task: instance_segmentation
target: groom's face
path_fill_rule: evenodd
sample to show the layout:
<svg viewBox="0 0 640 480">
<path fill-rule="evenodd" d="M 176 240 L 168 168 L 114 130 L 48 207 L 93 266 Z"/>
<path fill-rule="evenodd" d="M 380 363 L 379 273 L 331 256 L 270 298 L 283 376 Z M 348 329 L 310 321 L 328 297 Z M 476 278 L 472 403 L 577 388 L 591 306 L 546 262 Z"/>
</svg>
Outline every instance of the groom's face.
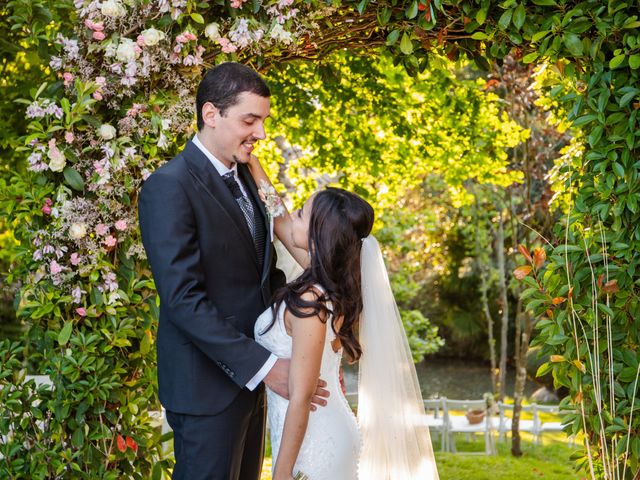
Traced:
<svg viewBox="0 0 640 480">
<path fill-rule="evenodd" d="M 225 111 L 223 116 L 212 104 L 204 104 L 203 113 L 205 108 L 213 108 L 210 114 L 211 138 L 211 143 L 214 151 L 212 152 L 217 158 L 228 166 L 232 163 L 248 163 L 256 141 L 266 138 L 264 124 L 270 113 L 270 99 L 250 92 L 243 92 L 238 97 L 237 103 Z"/>
</svg>

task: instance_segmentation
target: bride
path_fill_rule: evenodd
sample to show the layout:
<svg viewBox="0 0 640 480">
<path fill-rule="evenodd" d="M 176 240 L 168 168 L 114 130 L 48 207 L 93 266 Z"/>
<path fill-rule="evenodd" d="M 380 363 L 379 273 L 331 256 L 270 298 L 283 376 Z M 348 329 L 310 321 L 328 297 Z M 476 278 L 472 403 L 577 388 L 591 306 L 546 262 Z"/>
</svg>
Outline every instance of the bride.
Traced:
<svg viewBox="0 0 640 480">
<path fill-rule="evenodd" d="M 300 276 L 277 292 L 274 305 L 259 317 L 255 326 L 255 339 L 279 357 L 291 359 L 289 379 L 289 400 L 267 389 L 268 409 L 275 480 L 290 480 L 295 476 L 312 480 L 437 480 L 438 476 L 414 365 L 377 241 L 370 234 L 374 219 L 373 208 L 359 196 L 341 189 L 328 188 L 311 196 L 300 210 L 290 214 L 285 211 L 275 218 L 274 232 L 304 270 Z M 339 370 L 343 353 L 350 362 L 359 361 L 358 414 L 356 419 L 340 387 Z M 311 411 L 311 402 L 320 377 L 325 380 L 330 394 L 326 406 Z M 258 186 L 270 181 L 254 156 L 249 166 Z"/>
</svg>

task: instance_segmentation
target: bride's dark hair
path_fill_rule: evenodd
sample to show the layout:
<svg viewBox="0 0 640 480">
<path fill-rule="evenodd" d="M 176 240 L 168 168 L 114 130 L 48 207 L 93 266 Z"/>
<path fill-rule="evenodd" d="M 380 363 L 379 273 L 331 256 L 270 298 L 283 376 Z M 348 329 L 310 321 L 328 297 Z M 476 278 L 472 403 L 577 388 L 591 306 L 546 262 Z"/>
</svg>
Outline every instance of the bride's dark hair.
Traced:
<svg viewBox="0 0 640 480">
<path fill-rule="evenodd" d="M 362 352 L 356 333 L 362 308 L 361 275 L 360 259 L 362 240 L 370 234 L 374 220 L 374 211 L 370 204 L 357 195 L 341 189 L 330 187 L 314 195 L 310 216 L 308 238 L 310 257 L 309 267 L 295 280 L 276 292 L 274 308 L 274 320 L 283 301 L 292 314 L 300 318 L 316 316 L 323 313 L 324 318 L 332 318 L 331 325 L 350 361 L 358 360 Z M 314 291 L 319 295 L 311 301 L 306 301 L 301 297 L 307 291 Z M 341 326 L 336 330 L 337 320 L 343 318 Z M 324 290 L 324 294 L 313 287 L 320 285 Z M 331 302 L 331 311 L 326 304 L 327 300 Z"/>
</svg>

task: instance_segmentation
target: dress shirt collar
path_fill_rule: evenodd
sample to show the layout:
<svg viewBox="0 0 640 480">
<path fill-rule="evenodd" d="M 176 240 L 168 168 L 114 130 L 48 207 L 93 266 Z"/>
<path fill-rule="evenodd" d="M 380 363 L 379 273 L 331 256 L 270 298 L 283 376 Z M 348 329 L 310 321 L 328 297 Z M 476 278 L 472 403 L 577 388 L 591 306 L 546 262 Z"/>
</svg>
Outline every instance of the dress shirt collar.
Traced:
<svg viewBox="0 0 640 480">
<path fill-rule="evenodd" d="M 219 160 L 203 145 L 199 139 L 197 132 L 193 137 L 192 141 L 205 155 L 216 169 L 221 176 L 225 175 L 226 173 L 233 172 L 236 179 L 238 176 L 237 169 L 237 165 L 234 161 L 230 169 Z"/>
</svg>

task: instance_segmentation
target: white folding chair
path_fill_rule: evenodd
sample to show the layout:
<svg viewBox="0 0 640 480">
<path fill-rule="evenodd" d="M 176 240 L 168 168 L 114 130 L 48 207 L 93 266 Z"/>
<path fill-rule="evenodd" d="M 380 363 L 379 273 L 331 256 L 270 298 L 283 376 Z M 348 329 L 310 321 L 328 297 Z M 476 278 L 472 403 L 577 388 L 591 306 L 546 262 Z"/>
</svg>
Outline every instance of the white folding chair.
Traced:
<svg viewBox="0 0 640 480">
<path fill-rule="evenodd" d="M 536 404 L 521 405 L 521 413 L 530 413 L 532 416 L 532 420 L 520 418 L 519 423 L 519 431 L 524 432 L 530 432 L 536 440 L 537 438 L 540 426 L 540 423 Z M 498 435 L 500 441 L 504 441 L 508 433 L 510 433 L 512 429 L 512 422 L 514 406 L 515 405 L 498 402 L 499 412 Z"/>
<path fill-rule="evenodd" d="M 485 400 L 457 400 L 445 399 L 445 406 L 447 441 L 448 450 L 455 453 L 457 451 L 454 436 L 457 433 L 464 433 L 468 435 L 478 433 L 483 434 L 485 442 L 485 448 L 484 452 L 463 452 L 470 454 L 486 454 L 490 455 L 496 453 L 492 432 L 493 432 L 493 423 L 487 408 L 487 404 Z M 465 415 L 453 415 L 451 411 L 460 411 L 465 412 L 469 410 L 481 410 L 485 412 L 484 418 L 478 423 L 471 424 Z"/>
<path fill-rule="evenodd" d="M 559 421 L 540 421 L 539 429 L 536 438 L 536 444 L 540 444 L 542 435 L 545 432 L 563 432 L 563 424 Z M 538 405 L 538 413 L 541 413 L 559 416 L 562 413 L 558 405 Z M 575 445 L 575 438 L 572 434 L 568 436 L 570 448 Z"/>
<path fill-rule="evenodd" d="M 430 430 L 438 433 L 440 438 L 440 447 L 442 452 L 446 451 L 447 447 L 446 440 L 446 423 L 445 419 L 446 415 L 446 407 L 445 398 L 439 398 L 435 399 L 428 399 L 424 400 L 425 413 L 426 413 L 425 419 L 426 423 Z"/>
</svg>

